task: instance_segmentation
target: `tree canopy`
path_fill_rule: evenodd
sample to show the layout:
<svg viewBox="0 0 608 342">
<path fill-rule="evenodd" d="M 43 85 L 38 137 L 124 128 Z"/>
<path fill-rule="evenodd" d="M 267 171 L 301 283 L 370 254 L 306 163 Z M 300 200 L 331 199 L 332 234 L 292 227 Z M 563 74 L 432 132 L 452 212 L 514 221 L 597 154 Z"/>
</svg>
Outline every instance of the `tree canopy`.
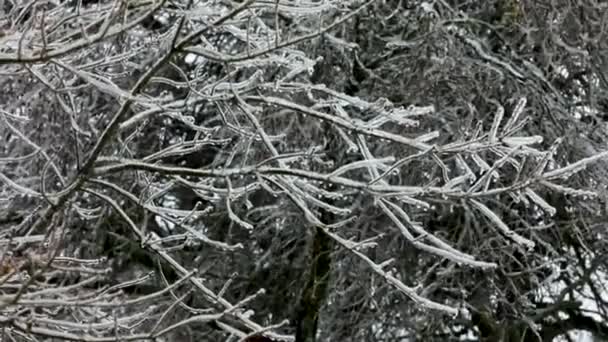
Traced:
<svg viewBox="0 0 608 342">
<path fill-rule="evenodd" d="M 188 0 L 0 0 L 0 315 L 2 341 L 299 341 L 567 341 L 583 337 L 608 340 L 606 224 L 607 220 L 608 8 L 602 1 L 531 0 L 412 0 Z"/>
</svg>

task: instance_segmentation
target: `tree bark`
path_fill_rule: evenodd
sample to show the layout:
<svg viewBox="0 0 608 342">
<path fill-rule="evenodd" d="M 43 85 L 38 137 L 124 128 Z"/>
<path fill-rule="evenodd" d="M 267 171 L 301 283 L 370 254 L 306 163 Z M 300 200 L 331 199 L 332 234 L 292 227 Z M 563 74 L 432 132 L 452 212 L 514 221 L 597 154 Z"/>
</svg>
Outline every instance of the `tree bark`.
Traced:
<svg viewBox="0 0 608 342">
<path fill-rule="evenodd" d="M 331 259 L 332 241 L 324 232 L 321 228 L 315 228 L 313 240 L 311 248 L 311 267 L 307 281 L 301 296 L 296 318 L 296 337 L 295 342 L 315 342 L 320 309 L 327 296 L 329 274 L 331 267 Z"/>
</svg>

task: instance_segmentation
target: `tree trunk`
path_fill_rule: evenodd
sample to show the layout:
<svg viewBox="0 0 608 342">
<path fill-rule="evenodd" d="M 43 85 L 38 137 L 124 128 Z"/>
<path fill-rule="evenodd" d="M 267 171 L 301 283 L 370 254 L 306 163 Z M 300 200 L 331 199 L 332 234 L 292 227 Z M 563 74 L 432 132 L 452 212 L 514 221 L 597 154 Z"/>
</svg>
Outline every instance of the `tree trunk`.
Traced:
<svg viewBox="0 0 608 342">
<path fill-rule="evenodd" d="M 320 309 L 327 296 L 329 274 L 331 267 L 331 259 L 332 241 L 324 232 L 321 228 L 315 228 L 310 259 L 311 267 L 307 281 L 301 296 L 296 318 L 296 337 L 295 342 L 316 342 L 317 325 Z"/>
</svg>

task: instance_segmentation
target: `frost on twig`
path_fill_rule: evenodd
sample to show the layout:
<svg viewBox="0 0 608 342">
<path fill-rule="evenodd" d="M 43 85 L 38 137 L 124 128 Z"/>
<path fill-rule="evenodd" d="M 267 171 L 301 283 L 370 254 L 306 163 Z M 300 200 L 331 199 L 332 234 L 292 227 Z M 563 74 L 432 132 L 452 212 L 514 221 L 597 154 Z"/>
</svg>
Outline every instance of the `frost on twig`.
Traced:
<svg viewBox="0 0 608 342">
<path fill-rule="evenodd" d="M 335 234 L 326 231 L 326 233 L 339 243 L 345 248 L 349 250 L 370 266 L 372 270 L 383 278 L 392 285 L 402 292 L 416 303 L 426 308 L 445 312 L 452 315 L 458 315 L 459 310 L 456 308 L 434 302 L 418 295 L 416 289 L 407 286 L 401 281 L 389 272 L 385 271 L 381 265 L 374 262 L 367 256 L 353 248 L 352 243 L 341 238 Z M 385 266 L 385 263 L 381 264 Z"/>
<path fill-rule="evenodd" d="M 557 151 L 561 140 L 533 133 L 526 129 L 538 109 L 538 97 L 519 90 L 516 99 L 492 100 L 495 94 L 455 100 L 414 96 L 387 88 L 394 86 L 380 75 L 387 64 L 397 73 L 394 88 L 402 91 L 421 67 L 423 76 L 434 83 L 426 92 L 453 86 L 437 76 L 457 59 L 441 52 L 461 47 L 483 62 L 474 66 L 522 81 L 523 72 L 453 23 L 436 27 L 443 2 L 405 11 L 400 8 L 382 14 L 382 27 L 418 10 L 434 33 L 404 42 L 401 38 L 382 38 L 376 52 L 359 42 L 347 28 L 357 14 L 368 16 L 356 23 L 371 26 L 378 1 L 137 1 L 12 2 L 0 39 L 0 83 L 5 99 L 0 110 L 0 321 L 30 338 L 80 340 L 179 339 L 195 323 L 200 336 L 213 340 L 246 339 L 259 334 L 290 340 L 295 326 L 282 324 L 300 302 L 304 280 L 315 263 L 314 229 L 323 229 L 337 247 L 328 266 L 333 301 L 321 311 L 339 307 L 336 293 L 358 291 L 380 306 L 379 291 L 403 293 L 417 305 L 410 306 L 457 314 L 457 307 L 469 299 L 454 276 L 505 267 L 501 252 L 542 246 L 550 252 L 551 236 L 541 234 L 544 227 L 564 208 L 548 193 L 594 197 L 596 192 L 578 188 L 569 181 L 608 153 L 600 152 L 566 165 Z M 461 41 L 441 40 L 441 48 L 422 49 L 426 37 L 454 34 Z M 413 68 L 406 61 L 415 51 L 429 51 L 428 60 Z M 357 273 L 351 259 L 362 263 L 366 272 Z M 356 67 L 370 77 L 359 83 Z"/>
<path fill-rule="evenodd" d="M 486 206 L 476 200 L 472 200 L 471 202 L 475 208 L 479 210 L 483 215 L 495 225 L 498 230 L 506 236 L 511 239 L 515 242 L 529 249 L 533 249 L 535 245 L 534 242 L 518 234 L 509 228 L 506 223 L 501 220 L 499 216 Z"/>
</svg>

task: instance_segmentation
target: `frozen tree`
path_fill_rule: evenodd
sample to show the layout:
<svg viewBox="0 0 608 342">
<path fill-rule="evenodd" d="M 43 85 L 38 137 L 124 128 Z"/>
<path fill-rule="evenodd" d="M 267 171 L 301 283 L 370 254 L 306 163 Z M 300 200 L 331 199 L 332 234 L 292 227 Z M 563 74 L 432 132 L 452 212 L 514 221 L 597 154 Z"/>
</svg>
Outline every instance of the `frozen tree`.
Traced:
<svg viewBox="0 0 608 342">
<path fill-rule="evenodd" d="M 605 298 L 605 156 L 606 67 L 605 6 L 593 1 L 421 1 L 259 0 L 237 1 L 88 0 L 0 1 L 0 250 L 0 318 L 3 340 L 155 341 L 405 341 L 424 340 L 549 341 L 583 329 L 600 338 L 608 337 Z"/>
</svg>

